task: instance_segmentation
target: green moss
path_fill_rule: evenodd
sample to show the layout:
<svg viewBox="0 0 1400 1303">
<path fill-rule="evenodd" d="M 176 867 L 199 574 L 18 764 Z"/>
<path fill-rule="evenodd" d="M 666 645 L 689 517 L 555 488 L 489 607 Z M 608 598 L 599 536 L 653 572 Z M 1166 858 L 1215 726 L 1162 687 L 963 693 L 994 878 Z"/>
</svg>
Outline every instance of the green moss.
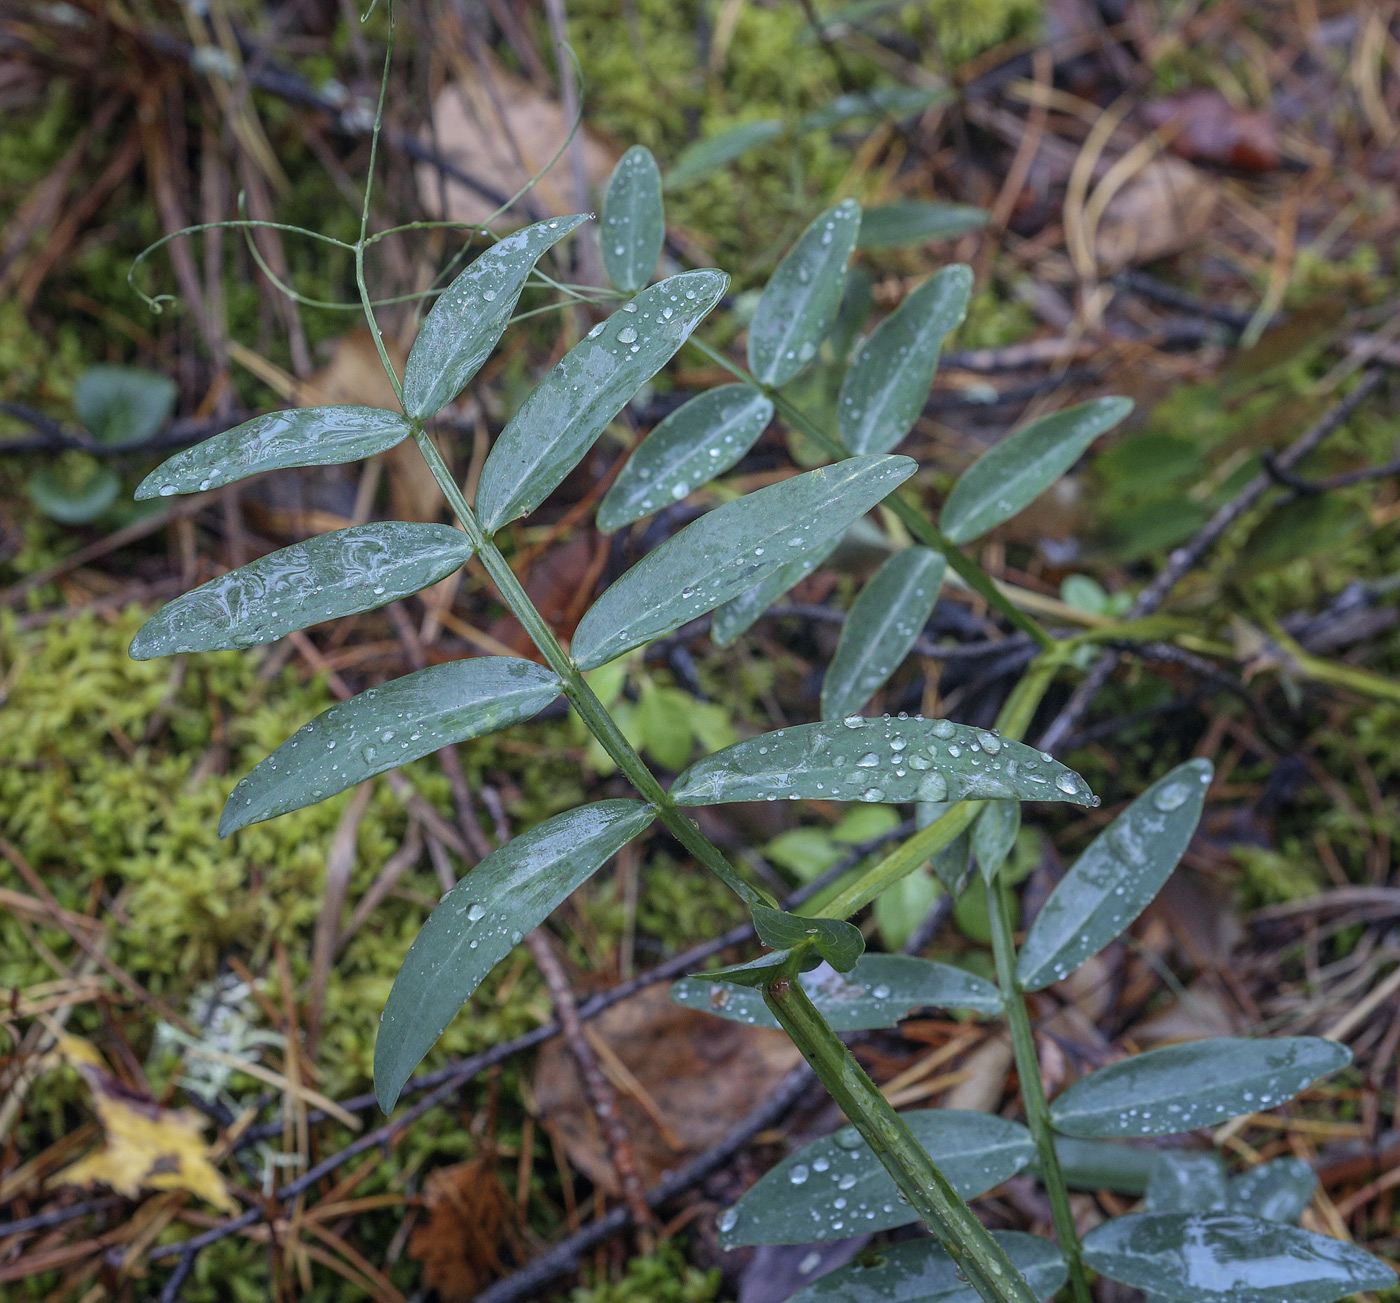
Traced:
<svg viewBox="0 0 1400 1303">
<path fill-rule="evenodd" d="M 627 1263 L 624 1274 L 616 1281 L 603 1281 L 573 1289 L 569 1295 L 570 1303 L 710 1303 L 717 1298 L 720 1287 L 719 1270 L 702 1271 L 686 1263 L 682 1252 L 674 1241 L 667 1241 L 649 1256 L 633 1258 Z"/>
</svg>

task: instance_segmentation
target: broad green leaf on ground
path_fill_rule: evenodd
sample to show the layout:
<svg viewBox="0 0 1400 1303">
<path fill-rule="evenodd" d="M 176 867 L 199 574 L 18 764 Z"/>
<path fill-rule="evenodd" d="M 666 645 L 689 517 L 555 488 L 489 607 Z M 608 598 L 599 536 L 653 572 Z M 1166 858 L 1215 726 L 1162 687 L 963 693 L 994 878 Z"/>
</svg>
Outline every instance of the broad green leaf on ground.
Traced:
<svg viewBox="0 0 1400 1303">
<path fill-rule="evenodd" d="M 780 598 L 824 563 L 842 541 L 842 534 L 837 534 L 771 572 L 764 580 L 717 607 L 714 613 L 711 630 L 712 641 L 718 646 L 728 646 L 750 627 Z"/>
<path fill-rule="evenodd" d="M 479 657 L 436 665 L 367 690 L 327 710 L 300 729 L 238 783 L 225 806 L 220 822 L 220 835 L 317 802 L 375 775 L 433 752 L 449 744 L 480 736 L 533 716 L 558 695 L 562 687 L 552 672 L 531 662 L 507 657 Z"/>
<path fill-rule="evenodd" d="M 894 1181 L 854 1127 L 849 1126 L 806 1146 L 776 1165 L 718 1220 L 723 1248 L 760 1244 L 803 1243 L 889 1229 L 915 1222 L 919 1215 L 899 1197 Z M 963 1198 L 974 1198 L 1023 1169 L 1031 1159 L 1035 1147 L 1026 1128 L 991 1114 L 959 1110 L 917 1110 L 901 1114 L 916 1139 Z"/>
<path fill-rule="evenodd" d="M 946 569 L 946 558 L 928 547 L 912 546 L 892 554 L 860 592 L 850 610 L 822 686 L 821 705 L 823 719 L 832 720 L 858 713 L 896 670 L 912 648 L 933 611 Z"/>
<path fill-rule="evenodd" d="M 1195 758 L 1175 768 L 1135 800 L 1094 839 L 1058 885 L 1034 920 L 1018 958 L 1018 977 L 1023 988 L 1035 992 L 1064 977 L 1127 929 L 1157 894 L 1187 848 L 1198 823 L 1212 773 L 1210 761 Z"/>
<path fill-rule="evenodd" d="M 519 297 L 540 256 L 561 239 L 589 219 L 587 213 L 542 221 L 514 232 L 477 257 L 438 298 L 422 325 L 406 363 L 403 386 L 405 411 L 414 419 L 425 421 L 453 401 L 490 355 L 508 324 Z"/>
<path fill-rule="evenodd" d="M 1229 1208 L 1224 1164 L 1219 1155 L 1212 1150 L 1178 1151 L 1159 1151 L 1154 1157 L 1145 1195 L 1145 1209 L 1148 1213 L 1225 1211 Z"/>
<path fill-rule="evenodd" d="M 1263 1039 L 1222 1038 L 1203 1040 L 1151 1050 L 1102 1068 L 1063 1091 L 1050 1106 L 1055 1129 L 1070 1135 L 1104 1137 L 1172 1134 L 1214 1125 L 1226 1119 L 1265 1110 L 1285 1102 L 1317 1080 L 1350 1064 L 1351 1052 L 1338 1042 L 1316 1037 L 1283 1037 Z"/>
<path fill-rule="evenodd" d="M 645 146 L 633 145 L 621 158 L 611 176 L 603 202 L 600 241 L 604 266 L 614 286 L 633 294 L 648 284 L 655 272 L 665 238 L 665 223 L 660 174 L 653 156 Z"/>
<path fill-rule="evenodd" d="M 614 854 L 645 829 L 655 816 L 652 807 L 634 800 L 610 800 L 579 807 L 553 817 L 506 843 L 479 863 L 444 896 L 412 944 L 388 997 L 375 1045 L 374 1072 L 376 1094 L 385 1112 L 391 1111 L 406 1080 L 490 971 L 535 927 Z"/>
<path fill-rule="evenodd" d="M 891 1245 L 884 1245 L 823 1276 L 791 1296 L 787 1303 L 980 1303 L 980 1296 L 944 1249 L 933 1238 L 922 1238 Z M 1067 1263 L 1057 1246 L 1038 1236 L 1015 1231 L 992 1231 L 992 1235 L 1037 1298 L 1046 1299 L 1055 1295 L 1068 1278 Z"/>
<path fill-rule="evenodd" d="M 861 222 L 861 208 L 854 200 L 846 200 L 818 216 L 780 263 L 763 290 L 748 331 L 747 353 L 750 370 L 762 383 L 776 387 L 785 384 L 809 364 L 834 323 L 841 302 L 847 266 Z"/>
<path fill-rule="evenodd" d="M 1318 1177 L 1311 1165 L 1300 1157 L 1281 1157 L 1261 1164 L 1231 1179 L 1228 1186 L 1228 1202 L 1232 1210 L 1272 1221 L 1296 1223 L 1311 1202 L 1318 1185 Z"/>
<path fill-rule="evenodd" d="M 1017 801 L 996 801 L 989 804 L 978 817 L 970 832 L 970 846 L 984 880 L 991 883 L 1015 844 L 1021 825 L 1021 808 Z"/>
<path fill-rule="evenodd" d="M 372 407 L 338 406 L 283 410 L 258 417 L 175 454 L 144 479 L 135 492 L 137 500 L 212 489 L 264 471 L 294 467 L 340 464 L 371 456 L 395 446 L 412 432 L 408 419 L 396 412 Z"/>
<path fill-rule="evenodd" d="M 597 438 L 642 386 L 673 356 L 703 317 L 716 305 L 729 281 L 724 273 L 708 269 L 683 273 L 653 285 L 595 327 L 536 386 L 498 438 L 483 467 L 477 494 L 477 513 L 487 534 L 538 506 L 580 461 Z"/>
<path fill-rule="evenodd" d="M 844 976 L 824 966 L 800 977 L 806 993 L 834 1031 L 842 1032 L 892 1027 L 911 1014 L 922 1009 L 967 1009 L 986 1014 L 997 1014 L 1004 1008 L 1001 994 L 993 984 L 965 970 L 949 965 L 906 956 L 866 954 L 860 958 L 851 972 Z M 763 1002 L 761 993 L 735 989 L 702 975 L 680 979 L 671 988 L 671 997 L 684 1006 L 704 1010 L 733 1021 L 769 1027 L 781 1026 Z"/>
<path fill-rule="evenodd" d="M 1235 1213 L 1184 1214 L 1132 1214 L 1106 1221 L 1084 1236 L 1085 1261 L 1096 1271 L 1116 1281 L 1184 1303 L 1331 1303 L 1363 1290 L 1384 1290 L 1396 1285 L 1395 1272 L 1382 1261 L 1351 1244 L 1275 1222 Z"/>
<path fill-rule="evenodd" d="M 1074 465 L 1096 438 L 1123 420 L 1132 409 L 1131 400 L 1118 397 L 1099 398 L 1035 420 L 1000 441 L 968 468 L 954 485 L 941 512 L 940 526 L 950 540 L 959 544 L 968 543 L 1015 516 Z"/>
<path fill-rule="evenodd" d="M 767 119 L 743 124 L 714 136 L 694 142 L 682 151 L 664 178 L 664 189 L 673 190 L 689 185 L 722 168 L 751 150 L 768 143 L 784 134 L 785 125 L 781 120 Z"/>
<path fill-rule="evenodd" d="M 989 219 L 988 212 L 973 206 L 948 203 L 938 203 L 910 200 L 865 209 L 857 247 L 864 250 L 904 246 L 951 239 L 986 225 Z"/>
<path fill-rule="evenodd" d="M 108 465 L 94 464 L 90 463 L 84 472 L 77 476 L 66 474 L 57 467 L 44 467 L 33 472 L 26 482 L 26 494 L 41 513 L 60 524 L 77 525 L 90 523 L 109 509 L 120 495 L 121 479 L 115 469 Z"/>
<path fill-rule="evenodd" d="M 671 792 L 681 805 L 703 805 L 750 800 L 804 799 L 897 802 L 923 800 L 999 799 L 1061 801 L 1088 806 L 1098 801 L 1080 776 L 1032 747 L 971 726 L 921 718 L 873 719 L 851 716 L 844 720 L 796 726 L 759 735 L 701 759 L 681 774 Z"/>
<path fill-rule="evenodd" d="M 807 114 L 798 121 L 797 130 L 799 134 L 836 128 L 853 121 L 876 117 L 904 118 L 924 111 L 928 108 L 950 102 L 953 96 L 946 87 L 920 87 L 895 85 L 842 94 L 827 104 Z"/>
<path fill-rule="evenodd" d="M 964 320 L 972 286 L 972 270 L 961 264 L 942 269 L 907 296 L 898 309 L 881 323 L 859 347 L 843 379 L 838 400 L 838 429 L 841 442 L 852 453 L 889 452 L 906 436 L 925 407 L 944 338 Z"/>
<path fill-rule="evenodd" d="M 652 551 L 611 585 L 579 622 L 572 645 L 574 659 L 583 670 L 597 667 L 644 643 L 660 637 L 754 586 L 790 560 L 838 536 L 913 473 L 916 465 L 907 458 L 877 455 L 847 459 L 763 488 L 707 513 Z"/>
<path fill-rule="evenodd" d="M 101 365 L 89 368 L 80 375 L 74 388 L 73 407 L 78 419 L 97 441 L 110 445 L 140 443 L 153 437 L 166 423 L 174 409 L 178 388 L 172 379 L 140 368 Z"/>
<path fill-rule="evenodd" d="M 711 388 L 688 401 L 660 422 L 635 451 L 599 506 L 597 521 L 599 529 L 608 533 L 683 498 L 739 461 L 768 426 L 774 412 L 772 401 L 749 385 L 735 384 Z"/>
<path fill-rule="evenodd" d="M 423 589 L 452 573 L 469 559 L 474 549 L 460 531 L 443 525 L 381 522 L 331 532 L 277 551 L 201 585 L 168 604 L 142 626 L 131 645 L 131 656 L 139 660 L 177 653 L 239 648 L 269 643 L 289 633 L 331 619 L 376 608 Z"/>
<path fill-rule="evenodd" d="M 812 940 L 815 953 L 839 972 L 849 972 L 864 951 L 864 939 L 859 929 L 852 924 L 836 919 L 802 917 L 777 909 L 754 905 L 752 909 L 756 933 L 764 944 L 776 950 L 788 950 L 807 940 Z"/>
</svg>

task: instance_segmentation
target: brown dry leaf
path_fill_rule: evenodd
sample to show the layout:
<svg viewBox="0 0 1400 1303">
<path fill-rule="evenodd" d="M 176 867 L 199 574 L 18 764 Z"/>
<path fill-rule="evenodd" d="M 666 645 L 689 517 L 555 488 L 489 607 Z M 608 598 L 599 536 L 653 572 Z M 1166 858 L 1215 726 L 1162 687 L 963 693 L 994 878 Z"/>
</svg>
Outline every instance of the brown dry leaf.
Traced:
<svg viewBox="0 0 1400 1303">
<path fill-rule="evenodd" d="M 652 1186 L 667 1171 L 715 1144 L 733 1124 L 749 1113 L 799 1061 L 800 1055 L 782 1032 L 732 1022 L 672 1003 L 665 986 L 654 986 L 611 1008 L 589 1025 L 635 1081 L 628 1082 L 600 1056 L 601 1064 L 617 1092 L 622 1119 L 632 1140 L 642 1184 Z M 536 1070 L 534 1088 L 538 1110 L 560 1135 L 570 1162 L 596 1184 L 616 1194 L 614 1168 L 567 1048 L 557 1038 L 545 1047 Z M 637 1100 L 637 1086 L 646 1093 L 646 1105 Z"/>
<path fill-rule="evenodd" d="M 568 138 L 569 124 L 559 104 L 489 59 L 477 74 L 445 85 L 434 101 L 432 128 L 423 141 L 463 171 L 507 198 L 523 187 L 538 170 L 546 165 Z M 445 196 L 445 219 L 477 225 L 490 219 L 498 204 L 459 182 L 444 178 L 429 164 L 418 167 L 419 198 L 431 214 L 438 214 Z M 540 180 L 534 190 L 538 207 L 555 214 L 577 211 L 572 196 L 570 162 L 566 152 Z M 615 155 L 583 128 L 579 129 L 586 174 L 593 188 L 601 190 L 616 163 Z M 508 227 L 519 224 L 519 215 L 505 215 L 499 221 Z"/>
<path fill-rule="evenodd" d="M 93 1044 L 79 1037 L 65 1034 L 58 1039 L 59 1054 L 87 1081 L 106 1140 L 105 1146 L 59 1172 L 54 1179 L 57 1183 L 86 1186 L 100 1183 L 129 1198 L 137 1198 L 143 1190 L 187 1190 L 229 1214 L 238 1209 L 214 1163 L 202 1136 L 205 1119 L 191 1110 L 166 1110 L 149 1101 L 133 1096 L 113 1076 Z"/>
<path fill-rule="evenodd" d="M 330 361 L 298 388 L 296 398 L 299 406 L 350 404 L 378 407 L 398 411 L 399 405 L 368 330 L 362 327 L 337 340 Z M 390 514 L 393 519 L 413 521 L 437 521 L 442 514 L 442 494 L 416 445 L 408 439 L 383 454 L 390 489 Z M 392 363 L 402 375 L 406 355 L 388 339 L 384 340 Z"/>
<path fill-rule="evenodd" d="M 1007 1076 L 1013 1064 L 1013 1052 L 1009 1039 L 1003 1034 L 988 1039 L 959 1064 L 960 1070 L 968 1075 L 952 1088 L 941 1104 L 942 1108 L 992 1112 L 997 1109 L 1005 1092 Z"/>
<path fill-rule="evenodd" d="M 1173 132 L 1169 147 L 1173 153 L 1189 161 L 1212 163 L 1254 172 L 1273 171 L 1281 165 L 1280 146 L 1274 126 L 1267 115 L 1259 111 L 1236 108 L 1216 89 L 1200 87 L 1176 95 L 1150 100 L 1142 106 L 1143 119 L 1152 127 L 1169 127 Z"/>
<path fill-rule="evenodd" d="M 499 1248 L 506 1225 L 506 1196 L 490 1160 L 482 1158 L 432 1170 L 424 1184 L 423 1199 L 428 1216 L 411 1231 L 407 1253 L 423 1265 L 423 1284 L 436 1292 L 444 1303 L 468 1303 L 490 1280 L 502 1273 Z"/>
<path fill-rule="evenodd" d="M 1119 190 L 1105 208 L 1097 229 L 1094 251 L 1100 271 L 1108 275 L 1132 264 L 1144 263 L 1179 252 L 1201 238 L 1206 232 L 1220 190 L 1217 182 L 1189 164 L 1171 156 L 1153 160 Z"/>
</svg>

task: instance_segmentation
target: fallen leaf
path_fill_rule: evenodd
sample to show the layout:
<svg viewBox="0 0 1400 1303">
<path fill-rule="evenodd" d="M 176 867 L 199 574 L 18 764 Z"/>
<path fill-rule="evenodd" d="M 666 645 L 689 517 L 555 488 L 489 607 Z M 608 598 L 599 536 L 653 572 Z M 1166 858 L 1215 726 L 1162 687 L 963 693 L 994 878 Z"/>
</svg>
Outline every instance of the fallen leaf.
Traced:
<svg viewBox="0 0 1400 1303">
<path fill-rule="evenodd" d="M 1218 196 L 1219 184 L 1188 163 L 1170 156 L 1154 159 L 1118 191 L 1108 203 L 1099 222 L 1094 250 L 1100 271 L 1106 274 L 1173 254 L 1193 244 L 1205 234 Z"/>
<path fill-rule="evenodd" d="M 59 1172 L 54 1179 L 61 1184 L 88 1186 L 100 1183 L 129 1198 L 137 1198 L 143 1190 L 187 1190 L 227 1213 L 238 1211 L 202 1137 L 205 1120 L 193 1110 L 168 1110 L 133 1094 L 112 1076 L 105 1061 L 93 1045 L 80 1037 L 64 1034 L 58 1041 L 59 1055 L 83 1077 L 92 1092 L 93 1106 L 107 1141 L 103 1147 Z"/>
<path fill-rule="evenodd" d="M 478 75 L 446 84 L 433 102 L 431 130 L 423 142 L 470 177 L 476 178 L 504 200 L 525 186 L 534 174 L 546 166 L 565 142 L 570 128 L 560 103 L 546 97 L 491 59 L 485 60 Z M 444 177 L 430 164 L 421 164 L 417 173 L 420 201 L 435 215 L 445 206 L 445 219 L 474 225 L 486 222 L 496 211 L 499 202 L 458 181 Z M 566 150 L 534 187 L 536 206 L 551 215 L 578 211 L 573 198 L 571 164 Z M 617 158 L 584 128 L 579 128 L 585 171 L 592 188 L 599 191 L 607 182 Z M 497 220 L 505 226 L 519 225 L 519 214 L 511 213 Z"/>
<path fill-rule="evenodd" d="M 617 1094 L 621 1116 L 633 1144 L 639 1176 L 646 1187 L 654 1184 L 663 1173 L 715 1144 L 733 1124 L 748 1114 L 801 1059 L 796 1049 L 781 1031 L 747 1026 L 674 1004 L 665 985 L 652 987 L 604 1012 L 588 1026 L 626 1070 L 626 1077 L 609 1065 L 606 1052 L 598 1057 Z M 542 1051 L 533 1085 L 538 1109 L 562 1138 L 569 1161 L 599 1187 L 616 1194 L 613 1166 L 568 1049 L 557 1038 Z"/>
<path fill-rule="evenodd" d="M 500 1245 L 507 1224 L 505 1192 L 489 1159 L 481 1158 L 432 1170 L 424 1181 L 423 1200 L 428 1216 L 413 1229 L 408 1242 L 408 1253 L 423 1266 L 423 1285 L 436 1292 L 443 1303 L 467 1303 L 492 1279 L 501 1274 Z"/>
<path fill-rule="evenodd" d="M 1281 165 L 1280 145 L 1273 125 L 1266 113 L 1234 107 L 1218 90 L 1203 87 L 1146 102 L 1142 107 L 1143 119 L 1153 128 L 1167 128 L 1171 133 L 1169 148 L 1175 154 L 1188 161 L 1209 163 L 1254 172 L 1273 171 Z"/>
</svg>

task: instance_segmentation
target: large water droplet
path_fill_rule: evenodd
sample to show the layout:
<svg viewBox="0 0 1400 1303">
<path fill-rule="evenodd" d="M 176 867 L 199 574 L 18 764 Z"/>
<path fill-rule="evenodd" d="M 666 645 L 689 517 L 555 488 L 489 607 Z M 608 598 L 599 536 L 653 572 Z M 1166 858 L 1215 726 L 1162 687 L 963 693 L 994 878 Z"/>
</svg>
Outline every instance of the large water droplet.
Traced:
<svg viewBox="0 0 1400 1303">
<path fill-rule="evenodd" d="M 1055 785 L 1060 791 L 1068 795 L 1076 795 L 1078 787 L 1073 775 L 1063 772 L 1056 776 Z"/>
<path fill-rule="evenodd" d="M 948 798 L 948 785 L 946 779 L 941 773 L 935 771 L 929 773 L 920 783 L 918 791 L 918 799 L 926 801 L 942 801 Z"/>
<path fill-rule="evenodd" d="M 791 1169 L 789 1178 L 792 1184 L 796 1185 L 800 1185 L 804 1183 L 809 1179 L 810 1169 L 804 1164 L 798 1164 Z"/>
<path fill-rule="evenodd" d="M 1159 789 L 1152 798 L 1152 804 L 1160 811 L 1165 813 L 1173 811 L 1181 807 L 1189 797 L 1191 791 L 1186 784 L 1181 782 L 1173 782 Z"/>
<path fill-rule="evenodd" d="M 636 341 L 637 337 L 637 331 L 628 325 L 618 332 L 618 341 L 625 344 L 630 344 Z"/>
<path fill-rule="evenodd" d="M 856 762 L 856 766 L 863 768 L 869 768 L 876 767 L 879 762 L 878 756 L 874 752 L 863 754 Z"/>
<path fill-rule="evenodd" d="M 952 722 L 945 719 L 940 719 L 931 722 L 930 731 L 935 737 L 946 739 L 955 735 L 956 727 Z"/>
<path fill-rule="evenodd" d="M 486 913 L 485 907 L 479 903 L 473 903 L 469 908 L 467 912 L 467 919 L 472 922 L 478 921 L 484 917 Z"/>
<path fill-rule="evenodd" d="M 737 1223 L 738 1219 L 738 1211 L 734 1208 L 728 1208 L 720 1216 L 718 1220 L 718 1228 L 722 1233 L 732 1230 Z"/>
</svg>

